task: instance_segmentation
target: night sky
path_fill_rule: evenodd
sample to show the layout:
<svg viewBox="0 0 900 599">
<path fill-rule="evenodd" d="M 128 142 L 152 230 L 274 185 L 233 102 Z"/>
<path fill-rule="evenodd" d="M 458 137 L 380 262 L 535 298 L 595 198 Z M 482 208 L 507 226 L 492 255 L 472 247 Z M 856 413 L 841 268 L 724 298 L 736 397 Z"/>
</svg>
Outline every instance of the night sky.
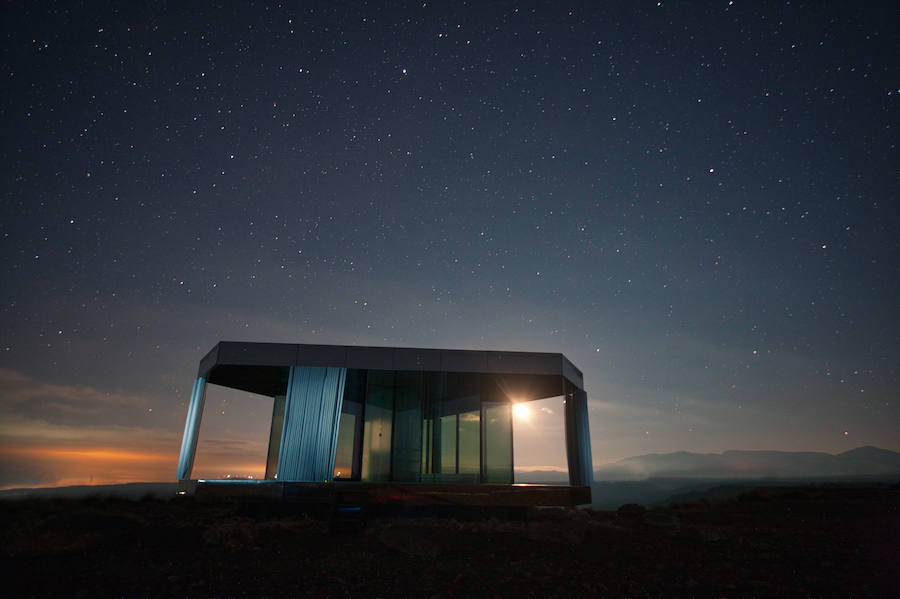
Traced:
<svg viewBox="0 0 900 599">
<path fill-rule="evenodd" d="M 628 2 L 593 3 L 188 3 L 6 3 L 2 10 L 2 199 L 0 205 L 0 486 L 172 479 L 197 362 L 219 339 L 561 352 L 583 370 L 589 397 L 594 465 L 652 452 L 754 449 L 841 451 L 868 444 L 900 451 L 900 158 L 900 18 L 895 2 Z M 209 399 L 200 436 L 209 467 L 233 468 L 228 460 L 263 447 L 271 404 L 220 394 Z M 555 411 L 533 409 L 529 427 Z"/>
</svg>

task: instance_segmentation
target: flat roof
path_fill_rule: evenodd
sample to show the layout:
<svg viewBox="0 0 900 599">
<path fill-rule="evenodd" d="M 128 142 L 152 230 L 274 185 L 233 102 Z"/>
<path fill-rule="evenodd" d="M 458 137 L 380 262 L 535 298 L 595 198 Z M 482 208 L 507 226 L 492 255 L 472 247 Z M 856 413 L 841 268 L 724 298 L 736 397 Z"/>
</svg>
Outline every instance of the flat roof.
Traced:
<svg viewBox="0 0 900 599">
<path fill-rule="evenodd" d="M 582 372 L 561 353 L 385 347 L 219 341 L 200 362 L 198 376 L 206 376 L 214 367 L 227 365 L 275 367 L 294 366 L 320 366 L 372 370 L 396 370 L 482 373 L 561 376 L 579 389 L 584 390 Z"/>
</svg>

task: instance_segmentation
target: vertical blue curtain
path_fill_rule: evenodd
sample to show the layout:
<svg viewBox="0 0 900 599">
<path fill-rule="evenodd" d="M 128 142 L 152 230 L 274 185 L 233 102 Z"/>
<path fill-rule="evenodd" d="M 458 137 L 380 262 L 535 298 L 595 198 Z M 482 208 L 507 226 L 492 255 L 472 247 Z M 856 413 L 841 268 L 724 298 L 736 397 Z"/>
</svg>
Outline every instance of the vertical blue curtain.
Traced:
<svg viewBox="0 0 900 599">
<path fill-rule="evenodd" d="M 186 480 L 190 478 L 197 445 L 199 428 L 204 406 L 206 383 L 206 377 L 198 377 L 194 382 L 189 405 L 179 458 L 177 474 L 178 480 Z"/>
<path fill-rule="evenodd" d="M 590 486 L 593 481 L 592 461 L 590 441 L 587 395 L 585 391 L 577 388 L 566 397 L 565 415 L 566 445 L 570 484 L 574 486 Z"/>
<path fill-rule="evenodd" d="M 346 368 L 307 367 L 295 366 L 290 369 L 285 407 L 280 454 L 278 460 L 278 479 L 285 481 L 325 482 L 332 480 L 346 372 Z"/>
</svg>

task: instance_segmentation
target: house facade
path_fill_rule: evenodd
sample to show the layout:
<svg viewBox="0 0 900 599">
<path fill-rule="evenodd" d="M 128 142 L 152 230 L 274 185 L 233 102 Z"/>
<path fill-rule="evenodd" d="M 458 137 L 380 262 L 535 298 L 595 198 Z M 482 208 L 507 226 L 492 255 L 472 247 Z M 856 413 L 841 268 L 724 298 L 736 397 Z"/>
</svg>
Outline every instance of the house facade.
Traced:
<svg viewBox="0 0 900 599">
<path fill-rule="evenodd" d="M 364 483 L 422 483 L 468 485 L 511 485 L 514 481 L 513 426 L 512 407 L 515 403 L 560 396 L 565 400 L 565 434 L 570 487 L 589 487 L 592 475 L 587 403 L 582 374 L 562 353 L 543 353 L 232 342 L 220 342 L 201 360 L 188 409 L 177 474 L 179 481 L 190 481 L 207 387 L 210 383 L 274 398 L 265 479 L 296 483 L 339 483 L 346 480 Z"/>
</svg>

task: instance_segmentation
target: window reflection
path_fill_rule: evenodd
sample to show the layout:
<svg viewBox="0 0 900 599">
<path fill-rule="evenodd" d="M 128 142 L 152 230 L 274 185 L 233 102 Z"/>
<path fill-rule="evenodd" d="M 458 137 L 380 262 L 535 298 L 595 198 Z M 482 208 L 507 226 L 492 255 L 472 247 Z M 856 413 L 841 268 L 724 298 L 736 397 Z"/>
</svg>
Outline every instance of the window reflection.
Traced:
<svg viewBox="0 0 900 599">
<path fill-rule="evenodd" d="M 334 475 L 335 480 L 471 483 L 484 482 L 506 484 L 513 482 L 512 416 L 510 401 L 496 397 L 495 387 L 489 387 L 491 401 L 485 400 L 483 375 L 476 373 L 459 373 L 349 370 L 339 429 Z"/>
<path fill-rule="evenodd" d="M 362 479 L 368 481 L 390 481 L 391 465 L 391 448 L 394 400 L 393 402 L 394 371 L 372 371 L 368 372 L 365 402 L 365 422 L 363 434 Z"/>
</svg>

